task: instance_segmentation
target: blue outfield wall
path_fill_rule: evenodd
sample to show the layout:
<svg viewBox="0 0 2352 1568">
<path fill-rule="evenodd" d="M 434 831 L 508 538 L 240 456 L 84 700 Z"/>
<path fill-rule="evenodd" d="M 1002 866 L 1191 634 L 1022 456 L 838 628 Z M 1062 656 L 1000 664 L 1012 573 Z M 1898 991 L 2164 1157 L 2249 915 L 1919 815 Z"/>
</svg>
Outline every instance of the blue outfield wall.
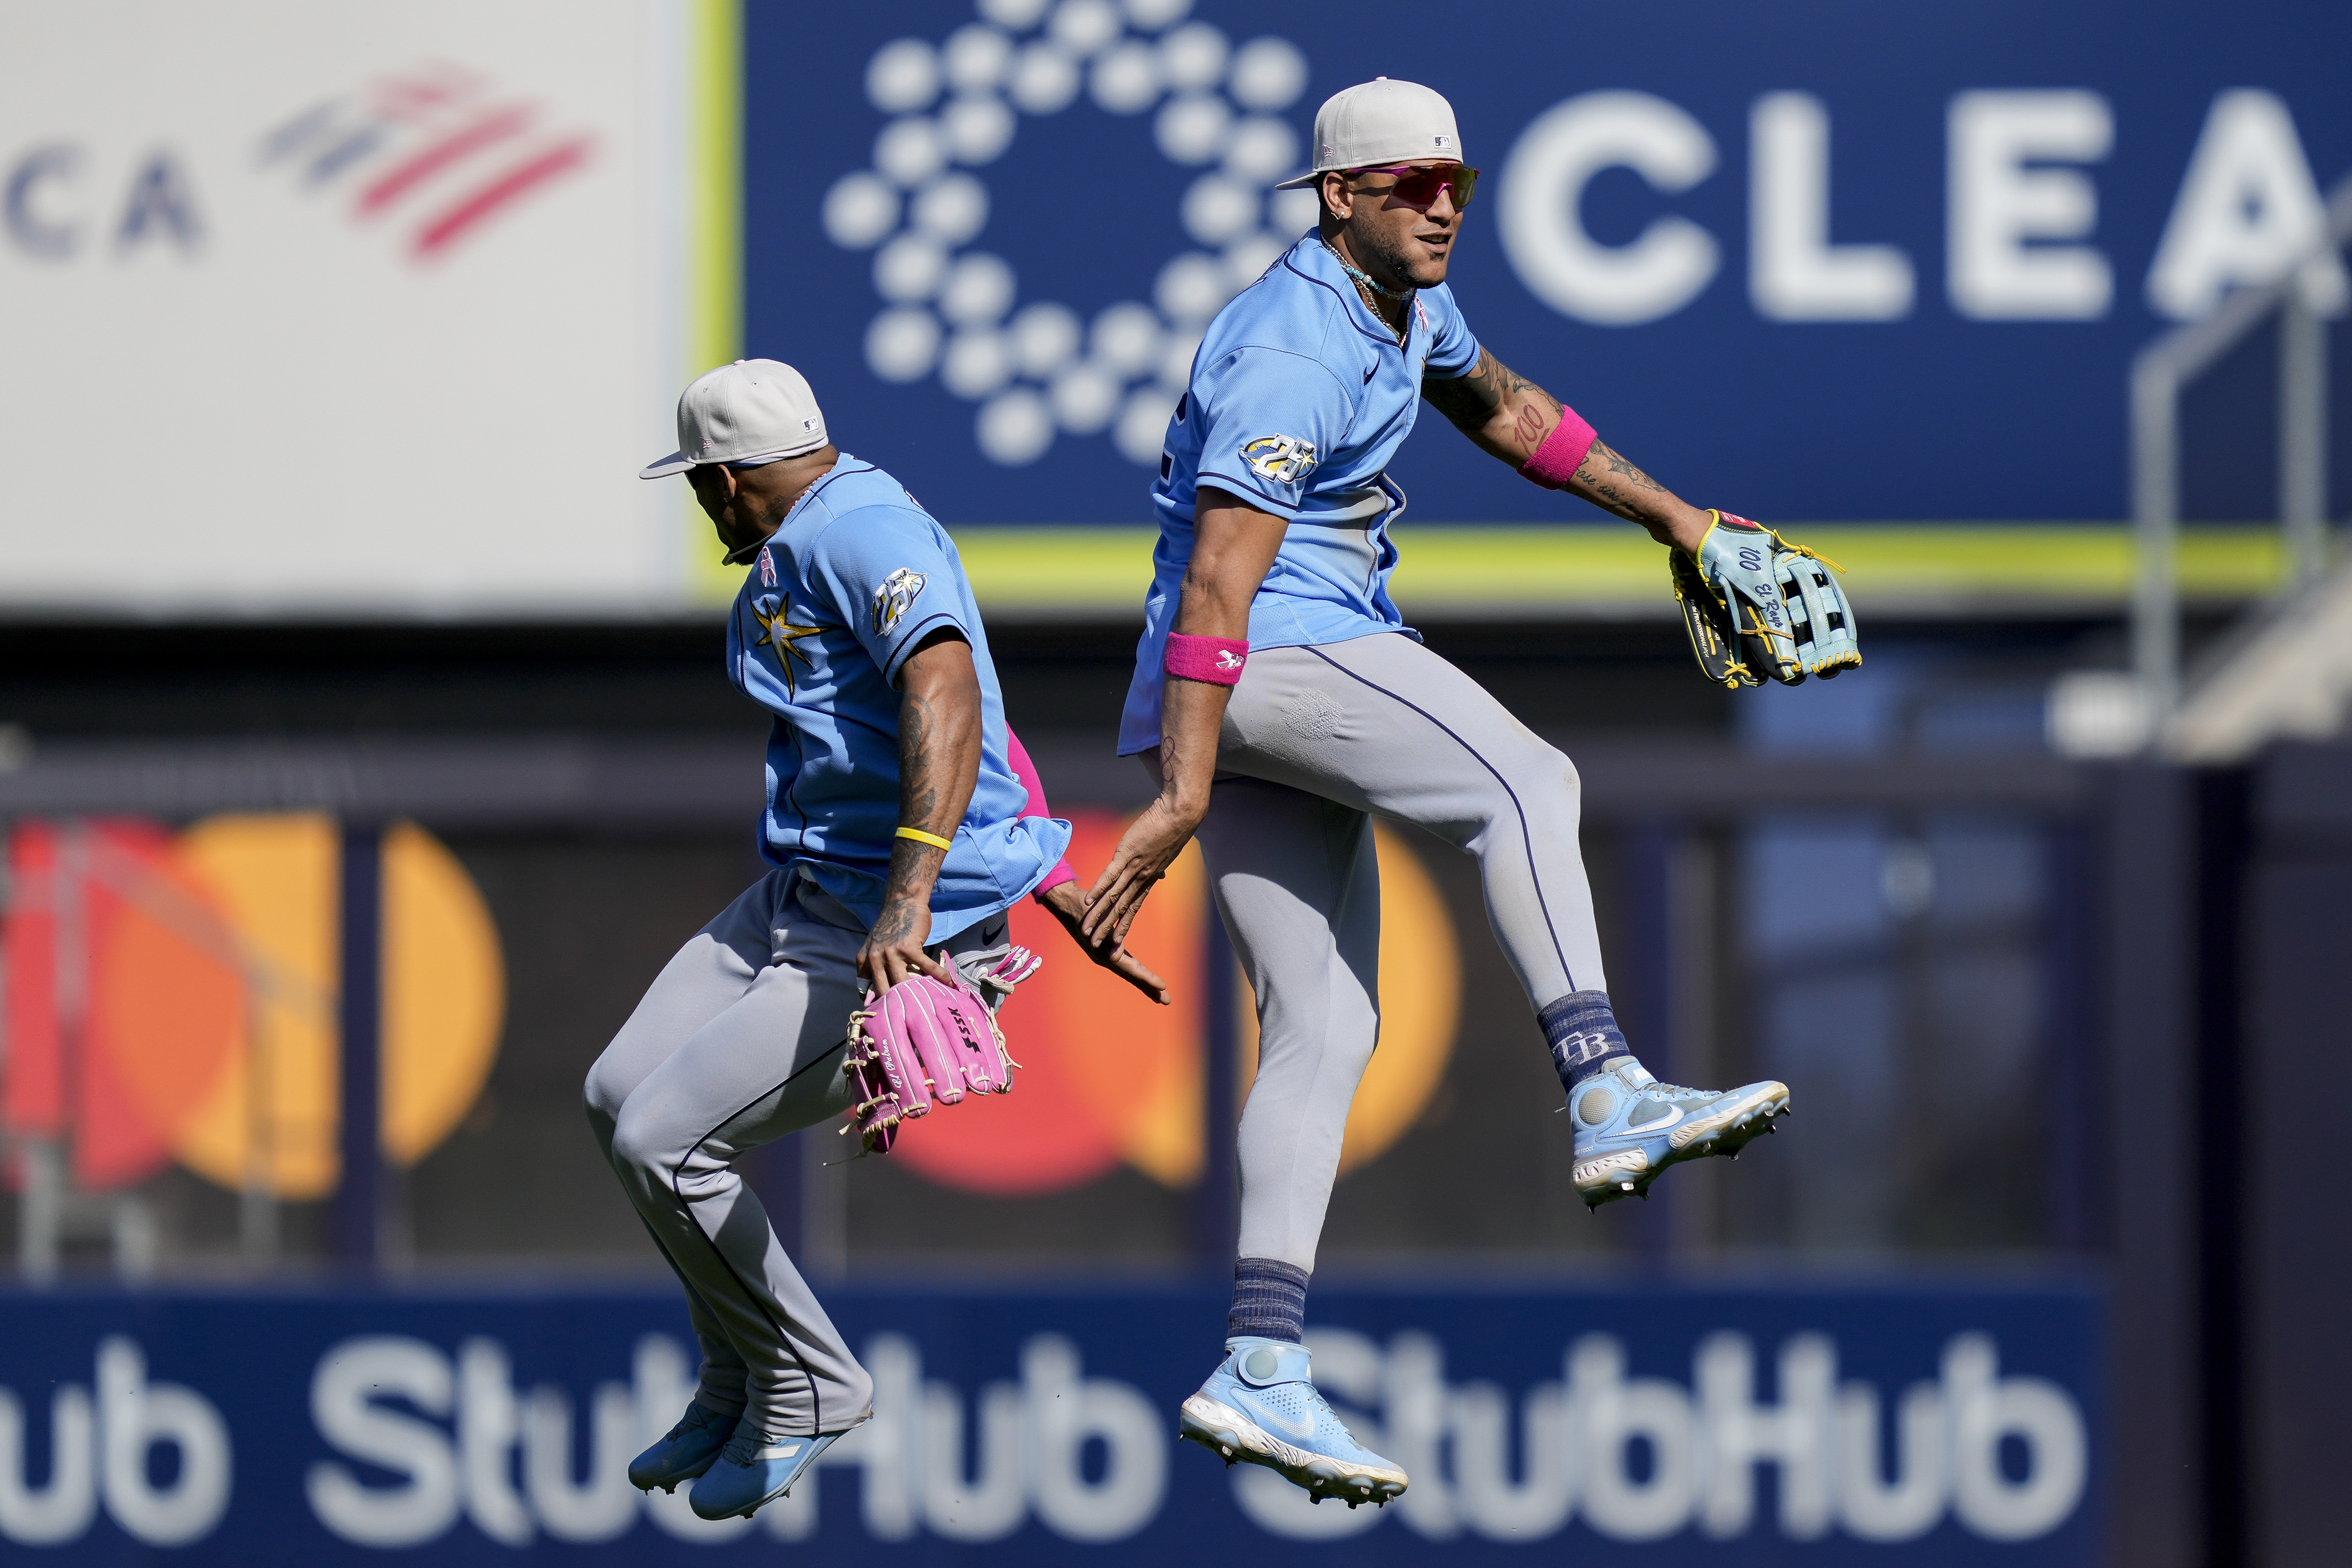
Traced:
<svg viewBox="0 0 2352 1568">
<path fill-rule="evenodd" d="M 701 1524 L 679 1497 L 643 1500 L 625 1485 L 625 1459 L 683 1409 L 693 1363 L 683 1307 L 670 1291 L 306 1291 L 10 1294 L 0 1310 L 0 1557 L 94 1564 L 173 1560 L 268 1565 L 387 1561 L 688 1563 L 845 1547 L 873 1562 L 1248 1563 L 1521 1562 L 1598 1552 L 1631 1563 L 2081 1564 L 2099 1560 L 2106 1431 L 2098 1292 L 2074 1285 L 1793 1288 L 1318 1288 L 1312 1333 L 1321 1385 L 1364 1436 L 1408 1467 L 1413 1488 L 1387 1510 L 1311 1504 L 1275 1476 L 1175 1441 L 1175 1410 L 1214 1353 L 1223 1292 L 1205 1287 L 890 1289 L 864 1285 L 831 1292 L 833 1311 L 877 1379 L 877 1418 L 830 1451 L 811 1482 L 754 1521 Z"/>
<path fill-rule="evenodd" d="M 1604 8 L 1504 0 L 1444 10 L 1371 0 L 1339 11 L 1307 0 L 920 0 L 877 8 L 748 0 L 744 20 L 746 352 L 793 359 L 813 376 L 838 442 L 883 461 L 947 522 L 1142 522 L 1161 427 L 1200 320 L 1307 222 L 1265 187 L 1303 163 L 1315 106 L 1332 90 L 1381 73 L 1422 79 L 1452 97 L 1469 160 L 1485 170 L 1450 279 L 1472 327 L 1502 359 L 1580 407 L 1612 442 L 1698 501 L 1780 520 L 2114 520 L 2126 515 L 2126 371 L 2136 350 L 2242 283 L 2273 277 L 2352 161 L 2352 101 L 2339 89 L 2352 10 L 2259 0 L 2221 10 L 2188 0 L 1947 0 L 1900 6 L 1811 0 L 1758 6 L 1678 0 Z M 2190 517 L 2272 516 L 2271 372 L 2253 363 L 2190 409 L 2212 463 L 2191 454 Z M 1528 485 L 1429 418 L 1393 468 L 1420 522 L 1600 519 Z M 2341 268 L 2329 268 L 2315 298 L 2341 300 Z"/>
</svg>

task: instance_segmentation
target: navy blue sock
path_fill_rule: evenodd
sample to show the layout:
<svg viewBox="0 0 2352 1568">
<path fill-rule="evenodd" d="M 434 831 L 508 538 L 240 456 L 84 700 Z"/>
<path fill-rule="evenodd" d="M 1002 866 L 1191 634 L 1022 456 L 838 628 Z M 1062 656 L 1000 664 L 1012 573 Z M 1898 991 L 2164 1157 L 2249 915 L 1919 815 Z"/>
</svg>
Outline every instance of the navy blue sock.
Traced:
<svg viewBox="0 0 2352 1568">
<path fill-rule="evenodd" d="M 1616 1022 L 1605 991 L 1579 991 L 1542 1007 L 1538 1015 L 1563 1089 L 1572 1091 L 1578 1084 L 1632 1054 Z"/>
<path fill-rule="evenodd" d="M 1228 1336 L 1254 1336 L 1297 1342 L 1303 1340 L 1304 1306 L 1310 1272 L 1279 1260 L 1244 1257 L 1235 1260 L 1234 1290 L 1228 1322 Z"/>
</svg>

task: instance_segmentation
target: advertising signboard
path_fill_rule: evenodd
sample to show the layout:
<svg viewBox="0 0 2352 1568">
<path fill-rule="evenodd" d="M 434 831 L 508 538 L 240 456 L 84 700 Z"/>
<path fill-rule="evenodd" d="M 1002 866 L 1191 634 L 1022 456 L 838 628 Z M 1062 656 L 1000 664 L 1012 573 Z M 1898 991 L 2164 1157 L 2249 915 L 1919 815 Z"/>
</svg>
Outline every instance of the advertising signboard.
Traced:
<svg viewBox="0 0 2352 1568">
<path fill-rule="evenodd" d="M 184 1552 L 253 1565 L 375 1562 L 387 1551 L 429 1549 L 435 1563 L 696 1563 L 836 1551 L 870 1562 L 1250 1563 L 1494 1562 L 1602 1551 L 1629 1562 L 1844 1563 L 1880 1560 L 1892 1543 L 1917 1564 L 2084 1564 L 2098 1558 L 2104 1437 L 2096 1298 L 2066 1287 L 1318 1289 L 1308 1332 L 1319 1384 L 1357 1433 L 1407 1468 L 1412 1488 L 1390 1509 L 1315 1505 L 1276 1475 L 1176 1441 L 1174 1410 L 1215 1356 L 1223 1296 L 1213 1286 L 978 1289 L 860 1286 L 829 1292 L 831 1309 L 877 1379 L 875 1418 L 828 1451 L 811 1479 L 751 1520 L 697 1521 L 684 1494 L 641 1496 L 625 1479 L 630 1455 L 667 1429 L 692 1394 L 692 1342 L 675 1292 L 19 1296 L 0 1301 L 0 1558 L 131 1563 Z"/>
<path fill-rule="evenodd" d="M 932 0 L 873 13 L 754 5 L 747 22 L 747 341 L 810 371 L 844 444 L 881 459 L 952 522 L 1135 523 L 1202 323 L 1311 225 L 1315 198 L 1268 187 L 1306 166 L 1315 106 L 1336 89 L 1381 74 L 1421 80 L 1450 95 L 1478 183 L 1449 283 L 1485 345 L 1587 415 L 1606 438 L 1689 497 L 1777 521 L 2114 520 L 2126 516 L 2126 375 L 2131 354 L 2164 329 L 2208 315 L 2229 290 L 2300 267 L 2308 300 L 2331 316 L 2346 305 L 2344 266 L 2322 243 L 2324 195 L 2352 168 L 2352 110 L 2334 84 L 2352 28 L 2342 10 L 2082 1 L 1867 7 L 1827 0 L 1760 7 L 1679 1 L 1616 9 L 1495 2 L 1444 14 L 1371 0 L 1339 12 L 1300 0 Z M 1599 521 L 1597 513 L 1532 488 L 1430 417 L 1394 466 L 1417 522 Z M 2272 517 L 2269 386 L 2257 369 L 2191 427 L 2253 438 L 2224 464 L 2191 462 L 2190 516 Z"/>
<path fill-rule="evenodd" d="M 686 580 L 676 488 L 638 485 L 633 472 L 663 442 L 691 332 L 681 305 L 703 239 L 690 112 L 712 96 L 694 73 L 709 5 L 658 0 L 315 6 L 278 0 L 231 0 L 194 7 L 139 0 L 0 10 L 0 606 L 144 618 L 182 614 L 587 614 L 675 606 Z M 708 74 L 730 112 L 731 73 Z"/>
<path fill-rule="evenodd" d="M 745 352 L 789 359 L 812 376 L 840 444 L 887 466 L 949 525 L 1118 525 L 1121 534 L 986 556 L 982 598 L 1095 615 L 1140 590 L 1148 480 L 1202 323 L 1310 226 L 1313 197 L 1270 187 L 1305 165 L 1314 106 L 1337 87 L 1388 73 L 1448 92 L 1480 181 L 1450 282 L 1480 339 L 1685 495 L 1782 523 L 2111 523 L 2126 515 L 2126 370 L 2154 335 L 2290 271 L 2325 316 L 2345 310 L 2345 266 L 2321 245 L 2326 199 L 2352 168 L 2352 115 L 2330 72 L 2352 41 L 2343 12 L 2262 3 L 2215 19 L 2184 0 L 1866 7 L 1818 0 L 1761 9 L 1681 1 L 1601 12 L 1500 0 L 1444 21 L 1381 0 L 1334 12 L 1296 0 L 919 0 L 880 9 L 710 0 L 312 7 L 278 0 L 100 0 L 0 12 L 0 614 L 597 617 L 681 613 L 730 589 L 679 485 L 639 485 L 688 374 Z M 2190 395 L 2186 516 L 2221 521 L 2276 516 L 2267 338 Z M 1408 552 L 1401 595 L 1474 616 L 1495 595 L 1657 599 L 1652 563 L 1490 537 L 1467 553 Z M 1533 489 L 1431 419 L 1394 465 L 1419 525 L 1603 521 L 1580 504 Z M 2117 539 L 2032 538 L 2032 570 L 1956 532 L 1937 550 L 1984 580 L 2065 577 L 2061 596 L 2110 598 L 2129 572 Z M 2240 552 L 2219 572 L 2185 561 L 2190 590 L 2237 597 L 2271 581 L 2276 563 Z M 1905 544 L 1853 540 L 1864 598 Z"/>
</svg>

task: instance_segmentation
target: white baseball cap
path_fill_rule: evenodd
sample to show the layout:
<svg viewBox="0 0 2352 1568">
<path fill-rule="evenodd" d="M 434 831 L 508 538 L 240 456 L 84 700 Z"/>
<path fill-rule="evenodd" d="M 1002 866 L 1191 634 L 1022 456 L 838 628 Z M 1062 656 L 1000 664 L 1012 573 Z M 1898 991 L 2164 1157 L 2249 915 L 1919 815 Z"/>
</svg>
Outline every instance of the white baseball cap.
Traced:
<svg viewBox="0 0 2352 1568">
<path fill-rule="evenodd" d="M 828 443 L 824 419 L 807 380 L 791 365 L 767 359 L 747 359 L 709 371 L 691 383 L 678 400 L 676 421 L 680 449 L 642 468 L 641 479 L 665 477 L 704 464 L 766 462 L 814 451 Z"/>
<path fill-rule="evenodd" d="M 1276 189 L 1313 188 L 1324 173 L 1425 160 L 1464 161 L 1454 113 L 1448 100 L 1432 88 L 1383 77 L 1340 90 L 1322 103 L 1315 120 L 1315 161 L 1309 172 L 1277 184 Z"/>
</svg>

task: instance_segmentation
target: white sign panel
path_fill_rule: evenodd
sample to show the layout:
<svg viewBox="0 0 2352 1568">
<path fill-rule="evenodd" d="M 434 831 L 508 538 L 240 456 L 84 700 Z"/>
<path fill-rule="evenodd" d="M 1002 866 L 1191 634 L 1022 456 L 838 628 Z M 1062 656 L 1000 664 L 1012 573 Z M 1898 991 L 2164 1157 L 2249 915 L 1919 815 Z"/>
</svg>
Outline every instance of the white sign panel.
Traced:
<svg viewBox="0 0 2352 1568">
<path fill-rule="evenodd" d="M 664 448 L 682 371 L 684 7 L 654 0 L 428 0 L 328 6 L 284 0 L 79 0 L 69 5 L 14 2 L 0 9 L 0 614 L 448 616 L 658 613 L 688 596 L 677 487 L 640 484 L 635 468 Z"/>
</svg>

